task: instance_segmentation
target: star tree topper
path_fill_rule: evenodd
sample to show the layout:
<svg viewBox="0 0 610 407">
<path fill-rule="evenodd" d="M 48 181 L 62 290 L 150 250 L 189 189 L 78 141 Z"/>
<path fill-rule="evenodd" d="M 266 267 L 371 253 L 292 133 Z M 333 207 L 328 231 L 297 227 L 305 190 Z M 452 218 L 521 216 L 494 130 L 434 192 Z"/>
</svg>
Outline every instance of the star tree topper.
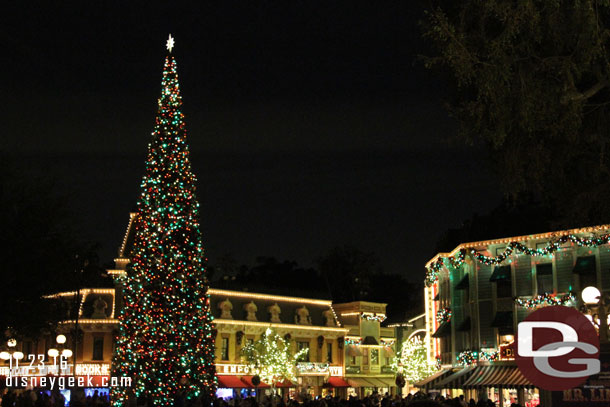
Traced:
<svg viewBox="0 0 610 407">
<path fill-rule="evenodd" d="M 167 41 L 166 44 L 166 46 L 170 53 L 171 53 L 173 47 L 175 42 L 173 37 L 172 37 L 170 33 Z"/>
</svg>

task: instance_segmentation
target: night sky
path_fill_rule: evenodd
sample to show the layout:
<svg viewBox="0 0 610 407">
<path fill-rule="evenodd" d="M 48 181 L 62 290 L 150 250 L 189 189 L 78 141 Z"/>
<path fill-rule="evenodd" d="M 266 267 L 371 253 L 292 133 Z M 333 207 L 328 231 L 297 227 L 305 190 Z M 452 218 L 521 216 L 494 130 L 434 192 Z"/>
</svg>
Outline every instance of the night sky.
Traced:
<svg viewBox="0 0 610 407">
<path fill-rule="evenodd" d="M 456 227 L 474 212 L 484 213 L 498 203 L 499 196 L 480 156 L 464 148 L 450 147 L 444 141 L 455 134 L 455 125 L 444 110 L 445 84 L 417 60 L 417 55 L 428 51 L 416 24 L 423 12 L 417 1 L 390 2 L 316 1 L 184 3 L 167 2 L 156 8 L 144 2 L 16 2 L 4 6 L 0 36 L 3 48 L 1 113 L 3 125 L 0 150 L 17 156 L 28 174 L 55 178 L 60 192 L 68 195 L 89 240 L 100 241 L 102 262 L 112 260 L 121 241 L 130 211 L 135 205 L 143 172 L 146 149 L 153 126 L 168 32 L 173 34 L 194 170 L 197 176 L 206 249 L 212 265 L 218 257 L 230 252 L 241 263 L 252 263 L 258 255 L 294 260 L 307 267 L 332 246 L 348 244 L 377 253 L 386 271 L 406 273 L 412 281 L 422 281 L 424 263 L 433 256 L 436 241 L 447 228 Z"/>
</svg>

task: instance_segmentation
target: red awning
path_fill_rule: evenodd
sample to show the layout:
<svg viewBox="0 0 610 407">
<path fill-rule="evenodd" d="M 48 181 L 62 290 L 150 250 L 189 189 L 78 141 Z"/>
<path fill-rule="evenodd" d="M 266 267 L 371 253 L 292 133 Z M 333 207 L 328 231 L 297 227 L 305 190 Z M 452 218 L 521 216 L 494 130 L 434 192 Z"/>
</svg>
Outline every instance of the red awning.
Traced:
<svg viewBox="0 0 610 407">
<path fill-rule="evenodd" d="M 297 387 L 292 382 L 288 380 L 284 380 L 283 382 L 278 382 L 275 387 L 282 388 Z"/>
<path fill-rule="evenodd" d="M 350 384 L 348 383 L 343 379 L 339 377 L 330 377 L 328 381 L 328 384 L 332 387 L 350 387 Z"/>
<path fill-rule="evenodd" d="M 219 380 L 218 386 L 222 388 L 242 388 L 249 387 L 241 380 L 240 380 L 238 376 L 230 375 L 218 375 L 218 382 Z"/>
<path fill-rule="evenodd" d="M 255 388 L 255 386 L 253 385 L 251 380 L 253 376 L 243 376 L 242 375 L 241 380 L 246 386 L 243 387 L 251 388 Z M 270 386 L 262 382 L 261 382 L 258 387 L 259 388 L 269 388 Z"/>
</svg>

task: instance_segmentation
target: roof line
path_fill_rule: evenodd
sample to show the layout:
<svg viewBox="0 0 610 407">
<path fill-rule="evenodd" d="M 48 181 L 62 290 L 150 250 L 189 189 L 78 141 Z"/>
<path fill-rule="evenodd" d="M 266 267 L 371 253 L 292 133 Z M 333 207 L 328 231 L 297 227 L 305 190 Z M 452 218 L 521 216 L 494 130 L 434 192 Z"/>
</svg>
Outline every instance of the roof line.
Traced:
<svg viewBox="0 0 610 407">
<path fill-rule="evenodd" d="M 225 295 L 227 296 L 238 297 L 267 300 L 285 301 L 308 304 L 330 306 L 332 305 L 332 300 L 327 300 L 311 299 L 299 297 L 294 297 L 259 293 L 227 290 L 212 288 L 208 288 L 208 294 L 218 295 L 220 296 Z"/>
<path fill-rule="evenodd" d="M 480 246 L 485 246 L 497 244 L 507 244 L 515 241 L 519 242 L 520 241 L 552 238 L 570 234 L 591 233 L 610 229 L 610 224 L 604 224 L 602 225 L 571 229 L 542 233 L 510 237 L 464 243 L 460 244 L 450 252 L 439 252 L 425 264 L 427 268 L 440 257 L 450 257 L 462 249 L 474 248 Z"/>
</svg>

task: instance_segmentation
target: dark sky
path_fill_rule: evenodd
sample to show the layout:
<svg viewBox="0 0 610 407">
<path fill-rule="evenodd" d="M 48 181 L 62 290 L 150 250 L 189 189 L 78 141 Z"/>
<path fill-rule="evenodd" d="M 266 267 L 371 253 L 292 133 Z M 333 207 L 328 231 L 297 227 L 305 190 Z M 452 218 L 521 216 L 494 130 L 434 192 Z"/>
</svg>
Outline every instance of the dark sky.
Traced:
<svg viewBox="0 0 610 407">
<path fill-rule="evenodd" d="M 455 125 L 443 110 L 444 84 L 415 60 L 417 55 L 427 51 L 416 25 L 422 11 L 417 1 L 378 2 L 338 1 L 167 2 L 155 8 L 146 2 L 15 2 L 4 7 L 1 27 L 3 48 L 1 113 L 3 125 L 0 149 L 18 156 L 31 173 L 54 177 L 62 193 L 68 194 L 91 239 L 102 243 L 102 260 L 111 260 L 122 238 L 129 210 L 135 205 L 148 141 L 153 127 L 167 35 L 171 32 L 177 41 L 175 47 L 194 170 L 199 178 L 199 194 L 206 248 L 210 261 L 230 252 L 241 262 L 251 263 L 257 255 L 266 255 L 310 265 L 315 258 L 334 245 L 351 244 L 378 254 L 386 271 L 407 273 L 414 282 L 423 279 L 423 264 L 433 255 L 436 241 L 447 228 L 457 226 L 474 212 L 484 212 L 499 202 L 482 159 L 472 152 L 448 147 L 443 141 L 455 133 Z"/>
</svg>

